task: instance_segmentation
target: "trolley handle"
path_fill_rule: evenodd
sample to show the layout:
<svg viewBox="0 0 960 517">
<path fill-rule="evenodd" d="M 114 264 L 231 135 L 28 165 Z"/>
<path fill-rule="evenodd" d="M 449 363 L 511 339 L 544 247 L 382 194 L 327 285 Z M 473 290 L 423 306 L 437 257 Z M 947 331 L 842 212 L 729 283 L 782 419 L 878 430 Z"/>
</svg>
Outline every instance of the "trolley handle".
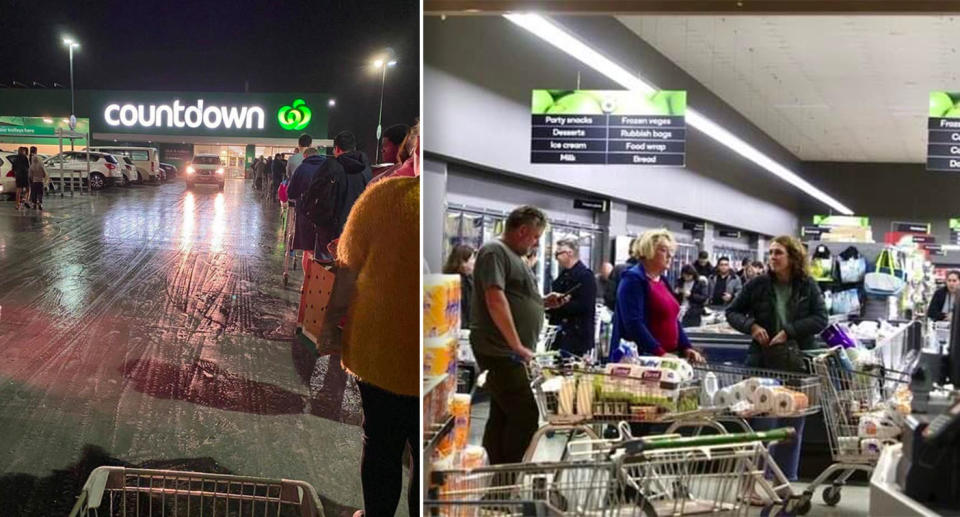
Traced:
<svg viewBox="0 0 960 517">
<path fill-rule="evenodd" d="M 785 427 L 768 431 L 711 435 L 687 437 L 678 437 L 671 435 L 634 439 L 622 442 L 613 448 L 610 453 L 611 457 L 621 453 L 633 455 L 652 450 L 688 447 L 700 447 L 724 445 L 733 445 L 759 441 L 766 442 L 796 440 L 796 430 L 792 427 Z"/>
</svg>

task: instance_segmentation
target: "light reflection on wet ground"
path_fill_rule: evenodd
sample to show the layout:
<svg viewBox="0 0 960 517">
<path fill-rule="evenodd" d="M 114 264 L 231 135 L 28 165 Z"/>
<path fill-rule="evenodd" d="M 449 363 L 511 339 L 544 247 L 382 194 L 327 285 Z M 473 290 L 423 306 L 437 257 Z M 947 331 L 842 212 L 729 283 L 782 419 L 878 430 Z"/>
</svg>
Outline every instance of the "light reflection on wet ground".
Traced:
<svg viewBox="0 0 960 517">
<path fill-rule="evenodd" d="M 341 371 L 337 352 L 321 350 L 320 358 L 293 341 L 298 292 L 281 284 L 282 250 L 279 210 L 255 199 L 248 183 L 233 181 L 224 192 L 200 187 L 188 193 L 182 183 L 116 189 L 91 196 L 46 199 L 46 213 L 17 213 L 10 202 L 0 201 L 0 499 L 6 505 L 11 492 L 27 498 L 31 490 L 25 479 L 47 479 L 66 468 L 81 485 L 87 468 L 100 461 L 146 464 L 177 462 L 179 468 L 203 469 L 210 461 L 233 474 L 302 479 L 315 485 L 331 515 L 348 514 L 361 504 L 359 474 L 361 436 L 359 398 L 352 380 Z M 63 487 L 61 496 L 71 501 L 80 488 Z M 34 488 L 32 498 L 46 498 L 42 488 Z M 293 274 L 290 286 L 299 286 L 301 276 Z"/>
</svg>

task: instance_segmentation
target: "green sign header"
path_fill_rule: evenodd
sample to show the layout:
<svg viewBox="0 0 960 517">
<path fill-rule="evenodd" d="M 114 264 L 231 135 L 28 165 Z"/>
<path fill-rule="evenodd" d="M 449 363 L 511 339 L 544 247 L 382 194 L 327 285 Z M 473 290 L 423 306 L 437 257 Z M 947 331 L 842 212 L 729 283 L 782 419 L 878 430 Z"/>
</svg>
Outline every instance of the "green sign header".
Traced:
<svg viewBox="0 0 960 517">
<path fill-rule="evenodd" d="M 658 91 L 648 95 L 636 91 L 616 90 L 557 90 L 541 89 L 532 91 L 532 101 L 531 110 L 533 115 L 558 114 L 599 115 L 607 114 L 618 115 L 684 116 L 686 108 L 686 91 Z"/>
<path fill-rule="evenodd" d="M 813 215 L 813 221 L 814 225 L 833 226 L 862 227 L 869 227 L 869 217 L 831 215 Z"/>
</svg>

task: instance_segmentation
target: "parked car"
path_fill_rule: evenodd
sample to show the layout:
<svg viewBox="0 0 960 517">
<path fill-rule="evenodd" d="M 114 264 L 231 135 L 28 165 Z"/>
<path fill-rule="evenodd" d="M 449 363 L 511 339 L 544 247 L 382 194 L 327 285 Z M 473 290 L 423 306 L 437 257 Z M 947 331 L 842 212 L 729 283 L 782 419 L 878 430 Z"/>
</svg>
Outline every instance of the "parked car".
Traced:
<svg viewBox="0 0 960 517">
<path fill-rule="evenodd" d="M 138 169 L 132 160 L 126 156 L 115 156 L 118 160 L 119 165 L 123 172 L 122 182 L 123 186 L 127 186 L 137 180 Z"/>
<path fill-rule="evenodd" d="M 186 184 L 188 189 L 193 187 L 196 184 L 214 184 L 218 185 L 220 190 L 224 190 L 225 182 L 225 169 L 218 155 L 214 154 L 196 154 L 190 163 L 186 165 Z"/>
<path fill-rule="evenodd" d="M 46 159 L 44 165 L 53 185 L 59 189 L 62 177 L 63 184 L 67 185 L 72 182 L 77 186 L 85 186 L 89 183 L 91 190 L 99 190 L 111 185 L 122 182 L 123 172 L 116 158 L 111 154 L 99 152 L 75 151 L 67 151 Z M 88 177 L 87 160 L 88 154 L 90 160 Z"/>
<path fill-rule="evenodd" d="M 159 165 L 161 169 L 165 172 L 165 179 L 168 180 L 173 178 L 178 175 L 178 168 L 170 164 L 164 163 L 160 163 Z"/>
<path fill-rule="evenodd" d="M 17 153 L 16 151 L 0 151 L 0 195 L 5 195 L 11 197 L 15 196 L 16 190 L 16 184 L 14 174 L 12 168 L 12 162 Z"/>
<path fill-rule="evenodd" d="M 98 146 L 89 148 L 93 151 L 103 152 L 119 156 L 127 156 L 133 161 L 137 168 L 138 172 L 137 182 L 148 181 L 160 184 L 162 180 L 162 172 L 159 166 L 159 154 L 157 149 L 152 147 Z"/>
</svg>

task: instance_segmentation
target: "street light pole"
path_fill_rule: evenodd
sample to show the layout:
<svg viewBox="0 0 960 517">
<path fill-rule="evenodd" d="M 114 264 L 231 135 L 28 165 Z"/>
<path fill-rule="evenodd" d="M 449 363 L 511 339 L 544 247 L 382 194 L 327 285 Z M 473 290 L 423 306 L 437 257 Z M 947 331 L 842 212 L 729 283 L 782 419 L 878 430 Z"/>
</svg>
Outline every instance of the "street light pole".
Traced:
<svg viewBox="0 0 960 517">
<path fill-rule="evenodd" d="M 74 88 L 73 65 L 73 49 L 75 44 L 70 42 L 69 47 L 70 76 L 71 100 L 71 116 L 75 116 L 75 103 Z"/>
<path fill-rule="evenodd" d="M 382 68 L 381 88 L 380 97 L 380 102 L 378 118 L 378 123 L 376 137 L 376 158 L 375 163 L 380 163 L 380 153 L 381 143 L 380 143 L 382 128 L 382 113 L 385 78 L 385 74 L 387 66 L 384 62 Z"/>
</svg>

